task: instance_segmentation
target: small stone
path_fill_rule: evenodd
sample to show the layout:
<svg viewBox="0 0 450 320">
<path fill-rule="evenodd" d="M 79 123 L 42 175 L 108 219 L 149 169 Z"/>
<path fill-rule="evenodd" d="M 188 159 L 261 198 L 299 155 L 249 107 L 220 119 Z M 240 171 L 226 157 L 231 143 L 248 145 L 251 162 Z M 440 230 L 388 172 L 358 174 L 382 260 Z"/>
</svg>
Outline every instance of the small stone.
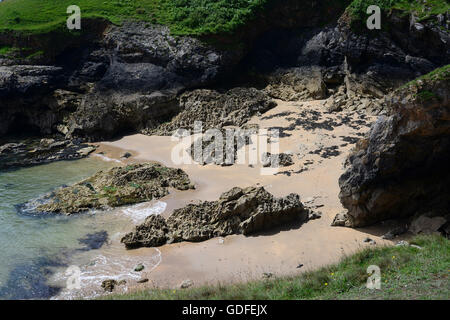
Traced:
<svg viewBox="0 0 450 320">
<path fill-rule="evenodd" d="M 347 219 L 347 215 L 344 213 L 340 213 L 336 215 L 331 225 L 332 226 L 345 226 L 346 224 Z"/>
<path fill-rule="evenodd" d="M 126 152 L 124 154 L 123 153 L 121 157 L 124 158 L 129 158 L 133 155 L 131 154 L 132 153 Z"/>
<path fill-rule="evenodd" d="M 143 264 L 139 264 L 135 267 L 134 271 L 139 272 L 143 270 L 144 270 L 145 266 Z"/>
<path fill-rule="evenodd" d="M 77 153 L 81 156 L 86 156 L 93 152 L 94 150 L 95 152 L 95 147 L 85 147 L 87 148 L 83 148 L 77 151 Z"/>
<path fill-rule="evenodd" d="M 40 140 L 40 145 L 45 147 L 49 146 L 55 142 L 55 140 L 50 138 L 51 139 L 44 139 L 46 138 Z"/>
<path fill-rule="evenodd" d="M 186 289 L 192 286 L 194 285 L 192 284 L 194 284 L 192 280 L 188 279 L 186 280 L 185 280 L 181 283 L 179 287 L 182 289 Z"/>
<path fill-rule="evenodd" d="M 273 273 L 267 272 L 268 273 L 263 273 L 263 277 L 267 279 L 272 278 L 273 277 Z"/>
<path fill-rule="evenodd" d="M 402 241 L 404 240 L 397 242 L 396 246 L 409 246 L 409 243 L 406 241 Z"/>
<path fill-rule="evenodd" d="M 320 219 L 322 216 L 322 212 L 318 211 L 319 212 L 311 212 L 309 215 L 309 220 L 313 220 Z"/>
<path fill-rule="evenodd" d="M 118 284 L 116 280 L 112 279 L 108 279 L 108 280 L 103 281 L 101 286 L 105 291 L 112 292 L 117 284 Z"/>
<path fill-rule="evenodd" d="M 137 283 L 145 283 L 149 281 L 149 279 L 148 278 L 144 278 L 139 280 L 138 279 Z"/>
<path fill-rule="evenodd" d="M 297 269 L 299 269 L 303 267 L 304 265 L 303 264 L 299 264 L 297 267 Z"/>
</svg>

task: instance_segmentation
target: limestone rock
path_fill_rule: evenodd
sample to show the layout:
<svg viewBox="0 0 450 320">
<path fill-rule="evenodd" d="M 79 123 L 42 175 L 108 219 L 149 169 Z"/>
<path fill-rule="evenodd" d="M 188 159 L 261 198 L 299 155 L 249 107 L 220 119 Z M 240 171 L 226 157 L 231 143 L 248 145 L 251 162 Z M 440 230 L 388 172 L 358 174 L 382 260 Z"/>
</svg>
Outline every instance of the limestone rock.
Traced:
<svg viewBox="0 0 450 320">
<path fill-rule="evenodd" d="M 225 126 L 243 126 L 254 114 L 263 113 L 276 106 L 276 104 L 268 95 L 261 91 L 253 88 L 241 88 L 237 87 L 223 93 L 213 90 L 200 89 L 185 93 L 180 98 L 180 106 L 182 111 L 168 123 L 163 124 L 154 130 L 145 131 L 148 133 L 163 135 L 171 135 L 178 129 L 194 130 L 194 121 L 202 122 L 202 130 L 215 129 L 220 129 Z"/>
<path fill-rule="evenodd" d="M 450 172 L 447 165 L 450 161 L 450 70 L 448 65 L 392 93 L 388 99 L 389 115 L 379 117 L 372 127 L 367 139 L 360 140 L 347 160 L 347 170 L 339 179 L 341 191 L 339 196 L 343 205 L 348 211 L 350 226 L 365 226 L 382 220 L 412 216 L 422 212 L 435 211 L 443 215 L 447 214 L 450 207 Z"/>
<path fill-rule="evenodd" d="M 168 188 L 171 187 L 180 190 L 186 190 L 192 187 L 189 178 L 185 172 L 180 169 L 169 168 L 156 164 L 138 164 L 112 168 L 106 171 L 101 171 L 89 178 L 71 186 L 58 189 L 46 197 L 49 198 L 41 205 L 37 207 L 37 211 L 42 212 L 48 212 L 61 213 L 69 215 L 75 213 L 86 211 L 90 209 L 105 209 L 124 205 L 128 205 L 160 198 L 168 194 Z"/>
<path fill-rule="evenodd" d="M 242 234 L 246 235 L 265 230 L 290 222 L 305 222 L 308 218 L 308 210 L 303 207 L 298 195 L 291 194 L 283 198 L 275 198 L 263 188 L 248 187 L 244 189 L 236 187 L 222 194 L 219 200 L 211 202 L 207 201 L 196 204 L 190 204 L 183 208 L 174 210 L 173 214 L 166 220 L 160 216 L 149 216 L 143 224 L 136 227 L 135 231 L 126 235 L 121 241 L 129 249 L 145 246 L 149 247 L 160 246 L 168 242 L 179 242 L 183 241 L 200 242 L 215 237 L 221 237 L 233 234 Z"/>
<path fill-rule="evenodd" d="M 428 217 L 424 215 L 421 215 L 412 221 L 409 230 L 411 232 L 414 234 L 431 234 L 438 231 L 441 227 L 447 223 L 447 220 L 443 217 Z"/>
</svg>

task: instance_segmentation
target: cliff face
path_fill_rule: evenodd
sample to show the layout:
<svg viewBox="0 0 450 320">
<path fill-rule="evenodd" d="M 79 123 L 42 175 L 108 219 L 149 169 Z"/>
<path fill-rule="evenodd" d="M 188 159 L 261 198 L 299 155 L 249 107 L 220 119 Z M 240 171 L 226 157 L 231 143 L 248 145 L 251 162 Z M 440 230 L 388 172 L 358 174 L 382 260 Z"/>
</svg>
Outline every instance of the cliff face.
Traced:
<svg viewBox="0 0 450 320">
<path fill-rule="evenodd" d="M 134 23 L 127 23 L 120 27 L 113 26 L 108 28 L 103 37 L 85 47 L 68 49 L 50 66 L 30 65 L 4 65 L 0 67 L 0 82 L 2 83 L 0 112 L 1 116 L 0 134 L 7 134 L 19 123 L 27 124 L 43 134 L 59 132 L 68 137 L 77 136 L 94 139 L 110 137 L 119 132 L 130 130 L 136 131 L 148 126 L 148 122 L 169 118 L 178 112 L 176 97 L 182 90 L 211 83 L 226 68 L 233 64 L 233 59 L 239 58 L 240 51 L 224 52 L 203 44 L 198 40 L 186 37 L 175 38 L 170 35 L 167 28 Z"/>
<path fill-rule="evenodd" d="M 387 99 L 389 115 L 380 117 L 372 127 L 369 136 L 358 143 L 357 147 L 348 159 L 348 168 L 339 181 L 341 189 L 340 198 L 343 205 L 348 211 L 348 226 L 363 226 L 386 219 L 400 218 L 422 213 L 446 216 L 450 207 L 450 174 L 448 167 L 450 160 L 450 66 L 446 66 L 393 92 Z"/>
</svg>

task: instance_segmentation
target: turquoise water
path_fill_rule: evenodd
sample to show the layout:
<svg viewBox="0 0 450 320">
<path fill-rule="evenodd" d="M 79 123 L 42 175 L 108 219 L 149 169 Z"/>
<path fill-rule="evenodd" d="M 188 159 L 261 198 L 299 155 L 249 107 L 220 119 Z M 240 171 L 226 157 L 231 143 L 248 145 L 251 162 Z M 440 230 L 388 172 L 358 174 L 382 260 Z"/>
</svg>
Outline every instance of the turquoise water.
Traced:
<svg viewBox="0 0 450 320">
<path fill-rule="evenodd" d="M 90 245 L 96 246 L 96 242 L 102 242 L 109 226 L 93 223 L 93 214 L 85 214 L 74 217 L 68 217 L 57 215 L 39 217 L 21 214 L 17 206 L 40 196 L 64 184 L 70 184 L 83 179 L 100 170 L 105 169 L 112 165 L 98 159 L 84 159 L 70 162 L 59 162 L 11 171 L 0 172 L 0 299 L 15 299 L 48 298 L 58 292 L 58 288 L 49 286 L 46 281 L 53 268 L 65 266 L 71 254 L 75 251 L 87 250 Z"/>
</svg>

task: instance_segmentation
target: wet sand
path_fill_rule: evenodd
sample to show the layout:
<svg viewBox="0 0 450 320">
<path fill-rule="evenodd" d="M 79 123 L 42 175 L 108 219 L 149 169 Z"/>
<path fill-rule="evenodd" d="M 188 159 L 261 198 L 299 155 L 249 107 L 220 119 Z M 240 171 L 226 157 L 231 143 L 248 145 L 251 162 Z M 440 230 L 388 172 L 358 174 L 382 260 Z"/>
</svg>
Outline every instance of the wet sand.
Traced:
<svg viewBox="0 0 450 320">
<path fill-rule="evenodd" d="M 322 218 L 310 221 L 302 225 L 293 225 L 250 237 L 238 235 L 212 239 L 199 243 L 182 243 L 166 245 L 159 248 L 161 260 L 154 269 L 145 268 L 141 276 L 150 280 L 145 284 L 138 284 L 134 281 L 129 282 L 128 291 L 148 287 L 178 287 L 183 280 L 190 279 L 197 285 L 223 283 L 262 278 L 264 273 L 271 273 L 277 276 L 292 275 L 336 262 L 342 257 L 370 245 L 362 241 L 368 236 L 380 245 L 392 243 L 379 237 L 387 231 L 381 226 L 361 229 L 353 229 L 329 226 L 335 215 L 343 210 L 338 197 L 339 192 L 338 179 L 344 170 L 343 162 L 357 139 L 368 131 L 373 118 L 352 113 L 327 114 L 322 110 L 321 101 L 299 103 L 278 101 L 277 107 L 260 116 L 252 118 L 249 124 L 257 124 L 262 128 L 278 127 L 282 133 L 280 140 L 280 152 L 292 152 L 295 164 L 281 169 L 277 175 L 261 175 L 261 166 L 236 165 L 228 167 L 212 165 L 203 166 L 194 164 L 176 166 L 171 159 L 171 152 L 177 142 L 171 141 L 171 137 L 147 136 L 138 134 L 124 137 L 118 141 L 102 142 L 96 153 L 101 152 L 109 158 L 119 160 L 123 163 L 155 161 L 171 167 L 178 167 L 185 170 L 195 184 L 196 190 L 173 193 L 159 200 L 168 203 L 163 216 L 169 216 L 174 209 L 182 207 L 189 203 L 204 200 L 215 200 L 224 192 L 236 186 L 263 186 L 276 196 L 284 196 L 290 193 L 298 193 L 305 204 L 322 213 Z M 144 248 L 126 251 L 117 238 L 110 243 L 117 256 L 132 257 L 134 261 L 154 261 L 155 248 Z M 121 155 L 127 151 L 133 155 L 128 159 L 120 159 Z M 296 268 L 300 264 L 304 264 L 302 268 Z"/>
</svg>

